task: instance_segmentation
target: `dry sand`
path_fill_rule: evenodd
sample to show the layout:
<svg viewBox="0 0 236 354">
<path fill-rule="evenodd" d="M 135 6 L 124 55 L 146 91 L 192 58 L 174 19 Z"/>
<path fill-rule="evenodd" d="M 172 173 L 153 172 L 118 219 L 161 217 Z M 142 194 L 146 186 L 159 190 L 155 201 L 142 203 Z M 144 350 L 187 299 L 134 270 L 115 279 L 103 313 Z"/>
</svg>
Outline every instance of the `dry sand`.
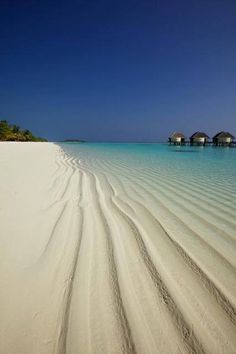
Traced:
<svg viewBox="0 0 236 354">
<path fill-rule="evenodd" d="M 180 222 L 168 209 L 168 202 L 156 204 L 151 194 L 144 200 L 143 192 L 136 186 L 124 185 L 119 181 L 79 166 L 73 158 L 66 155 L 59 146 L 49 143 L 0 143 L 0 354 L 26 354 L 147 353 L 236 353 L 236 313 L 235 236 L 223 242 L 217 234 L 208 241 L 202 239 L 194 228 Z"/>
</svg>

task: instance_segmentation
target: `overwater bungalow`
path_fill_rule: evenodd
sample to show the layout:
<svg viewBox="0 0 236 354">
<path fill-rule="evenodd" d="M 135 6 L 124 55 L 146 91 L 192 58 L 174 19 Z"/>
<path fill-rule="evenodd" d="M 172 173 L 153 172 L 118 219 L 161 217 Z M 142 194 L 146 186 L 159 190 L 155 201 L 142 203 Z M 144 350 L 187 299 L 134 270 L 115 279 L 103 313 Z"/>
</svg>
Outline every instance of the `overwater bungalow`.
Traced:
<svg viewBox="0 0 236 354">
<path fill-rule="evenodd" d="M 185 137 L 183 133 L 179 132 L 174 132 L 169 138 L 169 140 L 168 138 L 170 144 L 179 145 L 184 145 L 185 143 Z"/>
<path fill-rule="evenodd" d="M 200 131 L 196 132 L 190 137 L 190 145 L 200 145 L 205 146 L 205 145 L 208 141 L 209 140 L 209 136 L 203 132 L 198 132 Z"/>
<path fill-rule="evenodd" d="M 212 138 L 213 142 L 213 145 L 216 146 L 228 146 L 232 144 L 234 139 L 234 136 L 228 132 L 222 131 L 218 133 Z"/>
</svg>

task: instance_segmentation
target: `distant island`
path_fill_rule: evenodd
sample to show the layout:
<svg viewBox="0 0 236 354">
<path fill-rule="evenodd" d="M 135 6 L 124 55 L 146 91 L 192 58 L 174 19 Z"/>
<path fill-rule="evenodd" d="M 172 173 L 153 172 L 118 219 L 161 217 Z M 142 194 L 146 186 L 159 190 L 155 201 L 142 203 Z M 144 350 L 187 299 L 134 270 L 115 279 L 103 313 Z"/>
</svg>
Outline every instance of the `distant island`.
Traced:
<svg viewBox="0 0 236 354">
<path fill-rule="evenodd" d="M 29 141 L 36 142 L 44 142 L 48 140 L 38 137 L 34 136 L 31 131 L 22 129 L 18 126 L 9 124 L 6 120 L 0 120 L 0 141 L 6 141 L 31 142 Z"/>
<path fill-rule="evenodd" d="M 65 142 L 74 142 L 85 143 L 85 140 L 77 139 L 66 139 L 62 141 Z"/>
</svg>

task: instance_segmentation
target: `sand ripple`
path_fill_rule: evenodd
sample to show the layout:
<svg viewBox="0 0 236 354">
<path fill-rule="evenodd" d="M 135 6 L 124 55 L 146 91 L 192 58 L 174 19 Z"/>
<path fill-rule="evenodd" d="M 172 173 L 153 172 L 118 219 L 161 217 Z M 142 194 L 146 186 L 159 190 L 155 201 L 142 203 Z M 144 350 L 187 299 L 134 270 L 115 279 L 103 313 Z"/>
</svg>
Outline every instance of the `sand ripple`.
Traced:
<svg viewBox="0 0 236 354">
<path fill-rule="evenodd" d="M 24 322 L 22 326 L 27 329 L 33 323 L 32 340 L 24 339 L 19 347 L 19 337 L 11 335 L 11 339 L 2 343 L 1 354 L 25 353 L 71 354 L 102 353 L 236 353 L 236 273 L 235 269 L 236 233 L 235 204 L 231 203 L 232 186 L 210 185 L 210 189 L 196 179 L 187 180 L 164 174 L 158 170 L 133 168 L 123 161 L 114 161 L 89 158 L 85 161 L 69 155 L 57 146 L 54 150 L 54 159 L 50 182 L 45 189 L 41 213 L 43 240 L 35 255 L 28 261 L 22 282 L 26 288 L 32 287 L 30 305 L 25 307 Z"/>
</svg>

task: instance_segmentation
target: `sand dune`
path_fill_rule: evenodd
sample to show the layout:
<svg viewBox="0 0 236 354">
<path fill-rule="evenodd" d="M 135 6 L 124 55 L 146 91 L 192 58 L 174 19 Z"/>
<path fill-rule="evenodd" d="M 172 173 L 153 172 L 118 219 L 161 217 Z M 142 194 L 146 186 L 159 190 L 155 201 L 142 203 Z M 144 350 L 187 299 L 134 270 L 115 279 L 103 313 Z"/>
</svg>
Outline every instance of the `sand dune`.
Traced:
<svg viewBox="0 0 236 354">
<path fill-rule="evenodd" d="M 142 353 L 236 353 L 236 275 L 235 266 L 236 236 L 235 205 L 228 205 L 227 198 L 232 192 L 228 186 L 212 185 L 211 199 L 206 198 L 205 186 L 198 179 L 189 181 L 155 173 L 151 170 L 135 170 L 121 161 L 97 160 L 80 161 L 64 152 L 60 146 L 48 143 L 2 143 L 0 147 L 0 297 L 0 354 Z M 225 204 L 217 203 L 224 192 Z"/>
</svg>

